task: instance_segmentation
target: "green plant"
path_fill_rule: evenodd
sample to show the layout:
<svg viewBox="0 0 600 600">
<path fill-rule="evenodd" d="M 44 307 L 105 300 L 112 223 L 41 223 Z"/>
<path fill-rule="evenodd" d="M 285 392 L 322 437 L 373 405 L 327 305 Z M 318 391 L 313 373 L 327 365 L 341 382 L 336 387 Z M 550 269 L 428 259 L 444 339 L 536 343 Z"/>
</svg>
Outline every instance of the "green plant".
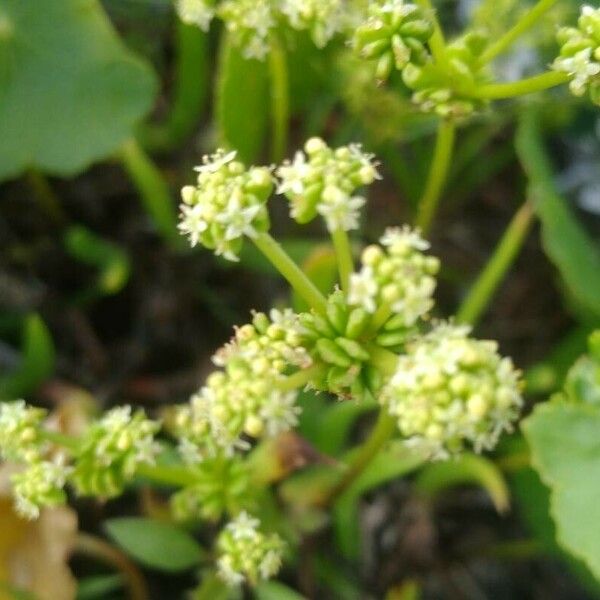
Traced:
<svg viewBox="0 0 600 600">
<path fill-rule="evenodd" d="M 568 206 L 556 182 L 544 135 L 559 123 L 561 113 L 548 90 L 567 85 L 573 96 L 564 111 L 600 102 L 600 10 L 583 6 L 576 27 L 561 27 L 553 48 L 546 18 L 559 3 L 543 0 L 512 13 L 515 3 L 484 1 L 457 37 L 447 40 L 442 24 L 447 16 L 428 1 L 178 0 L 173 95 L 166 117 L 139 124 L 156 92 L 151 69 L 123 47 L 97 2 L 70 0 L 46 15 L 9 0 L 0 6 L 0 74 L 8 83 L 0 93 L 0 130 L 9 142 L 0 153 L 0 179 L 26 171 L 42 210 L 60 230 L 61 245 L 73 259 L 94 269 L 92 283 L 69 297 L 68 305 L 84 310 L 124 291 L 136 267 L 134 251 L 70 220 L 42 172 L 66 177 L 109 155 L 119 160 L 139 192 L 145 209 L 171 249 L 180 250 L 184 235 L 192 247 L 204 246 L 226 262 L 281 276 L 291 287 L 290 302 L 253 315 L 212 358 L 215 369 L 188 402 L 147 413 L 125 404 L 94 416 L 78 434 L 57 427 L 55 416 L 15 398 L 30 397 L 55 370 L 55 346 L 43 321 L 33 312 L 25 319 L 21 357 L 0 381 L 0 454 L 16 471 L 10 475 L 17 513 L 31 520 L 68 501 L 70 494 L 106 501 L 142 488 L 147 511 L 164 519 L 115 518 L 103 524 L 108 537 L 142 565 L 175 573 L 195 570 L 200 581 L 195 597 L 239 598 L 244 587 L 258 598 L 298 598 L 289 587 L 272 579 L 298 563 L 304 546 L 331 528 L 334 548 L 349 562 L 360 556 L 359 501 L 379 486 L 413 474 L 410 499 L 428 511 L 451 485 L 474 484 L 486 490 L 499 514 L 508 511 L 511 490 L 522 501 L 537 539 L 491 549 L 499 556 L 527 555 L 541 541 L 556 552 L 545 502 L 548 496 L 560 543 L 598 576 L 600 549 L 588 520 L 596 493 L 599 371 L 597 332 L 589 340 L 589 354 L 565 374 L 587 335 L 600 321 L 600 255 L 595 241 Z M 471 336 L 523 246 L 536 216 L 540 221 L 543 249 L 559 275 L 561 292 L 577 326 L 548 358 L 523 375 L 492 341 Z M 429 252 L 428 238 L 440 211 L 461 203 L 513 158 L 512 138 L 505 135 L 485 166 L 478 158 L 514 120 L 516 155 L 525 175 L 525 197 L 480 273 L 469 286 Z M 166 178 L 147 153 L 179 151 L 198 128 L 206 104 L 212 39 L 206 35 L 214 20 L 221 22 L 215 71 L 215 135 L 221 148 L 203 157 L 193 182 L 182 187 L 179 224 Z M 381 236 L 362 224 L 368 186 L 381 186 L 386 168 L 410 201 L 414 226 L 394 226 L 379 214 L 373 223 L 386 227 Z M 551 66 L 537 74 L 502 82 L 497 61 L 528 34 Z M 321 218 L 329 240 L 274 238 L 269 203 L 287 204 L 294 224 L 317 229 Z M 133 594 L 144 595 L 144 583 L 117 549 L 83 535 L 78 548 L 118 566 Z M 336 598 L 361 596 L 319 548 L 312 567 L 321 586 Z M 438 278 L 460 281 L 462 301 L 448 320 L 434 300 Z M 22 108 L 34 88 L 55 77 L 64 83 L 26 115 Z M 517 432 L 527 386 L 532 397 L 562 388 L 562 392 L 536 407 Z M 62 24 L 48 36 L 48 61 L 19 39 L 44 39 L 45 17 Z M 387 591 L 389 598 L 416 596 L 420 584 L 408 577 Z M 287 160 L 290 133 L 307 133 L 305 145 Z M 123 583 L 113 578 L 90 581 L 89 589 L 112 590 Z M 9 315 L 6 328 L 14 336 L 22 321 Z M 109 124 L 106 129 L 83 126 L 87 120 Z M 70 67 L 65 75 L 60 58 L 68 54 Z M 302 115 L 302 125 L 292 129 L 292 116 Z M 358 134 L 365 145 L 344 143 Z M 252 167 L 266 155 L 273 164 Z M 116 97 L 115 119 L 106 115 Z M 309 79 L 322 69 L 319 86 Z M 424 136 L 436 134 L 432 150 Z M 331 146 L 315 132 L 337 140 Z"/>
</svg>

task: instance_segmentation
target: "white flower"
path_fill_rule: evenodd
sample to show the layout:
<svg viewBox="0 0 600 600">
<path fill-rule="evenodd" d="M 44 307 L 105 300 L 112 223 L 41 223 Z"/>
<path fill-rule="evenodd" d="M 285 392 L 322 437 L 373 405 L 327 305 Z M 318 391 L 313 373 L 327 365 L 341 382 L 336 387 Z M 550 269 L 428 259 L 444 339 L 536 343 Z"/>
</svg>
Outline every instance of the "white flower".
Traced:
<svg viewBox="0 0 600 600">
<path fill-rule="evenodd" d="M 418 229 L 412 229 L 407 225 L 400 227 L 393 227 L 387 228 L 380 240 L 381 244 L 391 249 L 393 248 L 397 253 L 402 254 L 411 249 L 417 250 L 422 252 L 430 249 L 430 243 L 422 238 Z"/>
<path fill-rule="evenodd" d="M 359 225 L 360 209 L 366 202 L 364 198 L 359 196 L 348 196 L 340 189 L 332 187 L 324 189 L 323 196 L 323 201 L 317 205 L 317 210 L 325 219 L 329 231 L 341 230 L 346 231 L 357 229 Z"/>
<path fill-rule="evenodd" d="M 565 72 L 573 77 L 569 85 L 573 94 L 577 96 L 581 96 L 586 92 L 589 82 L 600 73 L 600 63 L 591 60 L 592 48 L 585 48 L 571 57 L 561 57 L 557 59 L 554 64 L 554 69 Z"/>
<path fill-rule="evenodd" d="M 377 306 L 375 300 L 378 290 L 378 286 L 373 274 L 373 270 L 369 267 L 364 267 L 360 272 L 351 274 L 350 279 L 350 285 L 348 297 L 348 304 L 354 306 L 360 306 L 370 313 L 375 313 Z"/>
<path fill-rule="evenodd" d="M 237 154 L 235 150 L 228 152 L 222 149 L 217 149 L 215 153 L 211 155 L 203 155 L 202 160 L 203 164 L 195 167 L 194 170 L 199 173 L 215 173 L 223 169 L 223 167 L 232 162 L 235 158 Z"/>
<path fill-rule="evenodd" d="M 301 407 L 296 404 L 297 394 L 295 391 L 289 392 L 282 392 L 275 390 L 268 395 L 259 410 L 259 415 L 264 424 L 265 430 L 267 435 L 273 437 L 279 434 L 293 429 L 298 423 L 298 417 L 301 412 Z"/>
<path fill-rule="evenodd" d="M 184 23 L 197 26 L 202 30 L 206 32 L 209 28 L 215 13 L 214 8 L 208 0 L 176 0 L 175 6 L 178 15 Z"/>
<path fill-rule="evenodd" d="M 276 173 L 280 180 L 277 190 L 277 194 L 284 194 L 291 193 L 295 195 L 301 195 L 305 189 L 305 183 L 310 177 L 314 170 L 307 161 L 303 152 L 297 151 L 294 156 L 293 162 L 286 161 L 282 166 L 277 169 Z"/>
</svg>

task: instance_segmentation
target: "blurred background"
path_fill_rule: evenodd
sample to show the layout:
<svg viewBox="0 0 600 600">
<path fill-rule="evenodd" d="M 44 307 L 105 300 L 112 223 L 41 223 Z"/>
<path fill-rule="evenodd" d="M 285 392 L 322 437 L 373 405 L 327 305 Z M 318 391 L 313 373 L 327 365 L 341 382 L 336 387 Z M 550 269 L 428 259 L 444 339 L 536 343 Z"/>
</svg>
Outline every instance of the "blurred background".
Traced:
<svg viewBox="0 0 600 600">
<path fill-rule="evenodd" d="M 268 164 L 293 155 L 309 136 L 320 135 L 332 146 L 355 141 L 379 157 L 383 179 L 373 186 L 357 244 L 376 240 L 384 227 L 412 221 L 430 163 L 437 119 L 417 112 L 399 79 L 376 87 L 369 65 L 355 58 L 340 37 L 318 50 L 307 32 L 283 31 L 289 90 L 289 116 L 282 144 L 272 113 L 274 67 L 269 61 L 247 60 L 227 40 L 222 23 L 215 21 L 208 32 L 179 21 L 170 0 L 64 0 L 41 3 L 35 0 L 0 0 L 0 400 L 22 398 L 55 411 L 55 418 L 75 429 L 89 414 L 127 402 L 155 412 L 165 405 L 188 400 L 211 367 L 210 356 L 230 335 L 234 324 L 247 321 L 250 309 L 266 310 L 287 299 L 288 291 L 267 263 L 247 245 L 238 264 L 228 263 L 199 248 L 189 249 L 176 230 L 179 189 L 194 180 L 193 166 L 218 145 L 236 148 L 244 162 Z M 557 390 L 568 366 L 584 350 L 587 333 L 600 323 L 598 276 L 578 288 L 579 260 L 556 251 L 556 245 L 597 249 L 600 230 L 600 120 L 596 109 L 559 89 L 522 102 L 497 103 L 459 125 L 456 154 L 430 239 L 443 264 L 437 296 L 439 316 L 453 314 L 527 194 L 527 181 L 513 142 L 524 104 L 537 110 L 547 160 L 553 165 L 552 189 L 567 203 L 568 218 L 548 213 L 531 226 L 523 251 L 476 328 L 477 336 L 494 339 L 527 375 L 531 402 Z M 498 453 L 513 494 L 512 508 L 500 515 L 481 486 L 455 486 L 428 509 L 418 503 L 408 479 L 384 486 L 361 501 L 361 542 L 350 558 L 321 540 L 317 549 L 307 544 L 297 573 L 288 575 L 308 598 L 380 598 L 395 580 L 420 577 L 426 598 L 569 599 L 600 597 L 598 587 L 584 567 L 558 549 L 548 514 L 546 490 L 519 456 L 521 440 L 515 435 Z M 7 498 L 0 503 L 0 579 L 18 583 L 21 576 L 43 598 L 73 598 L 75 574 L 82 582 L 107 571 L 77 537 L 77 531 L 99 534 L 102 521 L 110 515 L 159 512 L 161 500 L 136 490 L 105 506 L 77 500 L 77 513 L 62 508 L 45 526 L 18 523 Z M 541 26 L 496 65 L 498 77 L 509 80 L 536 73 L 553 60 L 555 23 L 574 19 L 580 3 L 562 0 Z M 325 278 L 331 277 L 331 252 L 320 224 L 299 228 L 288 217 L 285 202 L 277 198 L 271 205 L 275 234 L 292 256 Z M 471 20 L 493 32 L 503 31 L 528 4 L 519 0 L 440 0 L 438 10 L 450 36 Z M 144 569 L 154 598 L 181 597 L 194 580 L 164 575 Z M 118 582 L 102 590 L 79 597 L 124 597 Z M 359 417 L 354 425 L 357 436 L 363 424 Z M 310 416 L 303 426 L 310 438 Z"/>
</svg>

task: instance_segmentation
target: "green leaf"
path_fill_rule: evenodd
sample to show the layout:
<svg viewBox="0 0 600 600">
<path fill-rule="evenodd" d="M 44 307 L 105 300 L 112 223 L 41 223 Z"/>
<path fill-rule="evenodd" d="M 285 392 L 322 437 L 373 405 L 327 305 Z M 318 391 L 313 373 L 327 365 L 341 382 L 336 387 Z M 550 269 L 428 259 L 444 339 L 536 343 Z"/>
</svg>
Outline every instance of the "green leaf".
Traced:
<svg viewBox="0 0 600 600">
<path fill-rule="evenodd" d="M 266 581 L 259 584 L 254 591 L 254 595 L 257 600 L 304 600 L 306 598 L 282 583 L 275 581 Z"/>
<path fill-rule="evenodd" d="M 55 350 L 51 334 L 40 316 L 34 313 L 28 316 L 25 321 L 22 340 L 22 359 L 18 368 L 11 373 L 0 377 L 0 399 L 11 399 L 26 396 L 35 389 L 54 372 L 55 362 Z"/>
<path fill-rule="evenodd" d="M 560 400 L 536 406 L 534 413 L 524 421 L 522 427 L 531 449 L 532 464 L 551 491 L 551 513 L 556 524 L 558 541 L 569 551 L 584 561 L 596 577 L 600 579 L 600 539 L 597 526 L 600 521 L 600 504 L 598 500 L 600 493 L 600 408 L 590 405 L 569 403 Z"/>
<path fill-rule="evenodd" d="M 510 494 L 505 480 L 499 468 L 491 461 L 481 456 L 466 453 L 450 461 L 432 463 L 426 466 L 420 473 L 415 483 L 416 489 L 431 498 L 436 496 L 445 489 L 453 485 L 474 484 L 479 485 L 486 490 L 492 500 L 497 511 L 501 513 L 508 511 L 510 500 Z"/>
<path fill-rule="evenodd" d="M 72 175 L 86 168 L 89 164 L 113 153 L 125 139 L 129 137 L 136 122 L 151 108 L 156 85 L 152 70 L 123 46 L 97 0 L 65 0 L 40 3 L 36 0 L 4 0 L 0 5 L 0 151 L 0 180 L 17 175 L 25 169 L 35 168 L 62 176 Z"/>
<path fill-rule="evenodd" d="M 216 117 L 220 144 L 224 146 L 238 151 L 238 156 L 243 162 L 250 163 L 257 160 L 263 148 L 268 130 L 269 90 L 269 78 L 266 62 L 245 59 L 238 48 L 232 42 L 226 33 L 222 38 L 218 68 L 218 77 L 216 89 Z"/>
<path fill-rule="evenodd" d="M 521 120 L 516 141 L 517 152 L 529 179 L 528 192 L 542 225 L 542 241 L 546 253 L 558 269 L 569 291 L 582 309 L 596 318 L 600 318 L 600 251 L 577 220 L 562 197 L 558 194 L 553 178 L 553 170 L 542 141 L 540 126 L 536 115 L 530 109 Z"/>
<path fill-rule="evenodd" d="M 93 232 L 82 226 L 72 226 L 66 231 L 64 240 L 67 251 L 75 258 L 84 263 L 97 268 L 98 272 L 93 292 L 102 295 L 112 295 L 118 293 L 125 285 L 129 278 L 131 267 L 128 255 L 117 245 L 102 238 Z"/>
<path fill-rule="evenodd" d="M 401 441 L 393 441 L 378 454 L 348 489 L 337 501 L 334 507 L 334 525 L 335 533 L 341 553 L 348 558 L 356 558 L 358 554 L 360 533 L 359 528 L 359 501 L 363 494 L 412 471 L 422 464 L 424 460 L 423 456 L 406 448 L 405 444 Z"/>
<path fill-rule="evenodd" d="M 146 518 L 117 518 L 106 521 L 104 526 L 107 533 L 124 551 L 143 564 L 154 569 L 172 572 L 188 570 L 198 565 L 205 555 L 204 550 L 190 534 L 180 528 L 170 524 Z"/>
<path fill-rule="evenodd" d="M 111 575 L 102 575 L 86 577 L 78 580 L 77 593 L 76 600 L 99 600 L 106 599 L 112 593 L 123 587 L 123 576 L 116 574 Z"/>
</svg>

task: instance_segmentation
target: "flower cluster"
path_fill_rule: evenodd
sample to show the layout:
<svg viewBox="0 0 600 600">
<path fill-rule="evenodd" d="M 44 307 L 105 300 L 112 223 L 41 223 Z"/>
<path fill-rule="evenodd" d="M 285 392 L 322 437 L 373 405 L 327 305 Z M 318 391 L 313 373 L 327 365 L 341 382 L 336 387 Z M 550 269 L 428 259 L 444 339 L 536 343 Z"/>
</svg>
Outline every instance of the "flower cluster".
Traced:
<svg viewBox="0 0 600 600">
<path fill-rule="evenodd" d="M 80 495 L 95 495 L 105 497 L 113 497 L 121 493 L 126 482 L 134 478 L 139 465 L 153 465 L 160 450 L 159 444 L 153 438 L 160 427 L 159 423 L 146 418 L 143 411 L 139 410 L 132 414 L 131 406 L 115 407 L 104 415 L 102 419 L 92 424 L 87 431 L 77 452 L 76 461 L 71 478 L 72 484 Z"/>
<path fill-rule="evenodd" d="M 398 357 L 396 372 L 381 392 L 380 400 L 390 414 L 398 419 L 398 426 L 409 444 L 427 451 L 435 458 L 445 458 L 462 450 L 465 443 L 470 443 L 476 452 L 492 448 L 503 431 L 510 430 L 522 404 L 518 372 L 514 369 L 511 359 L 499 357 L 496 342 L 476 340 L 468 337 L 469 327 L 440 324 L 426 335 L 415 339 L 407 346 L 407 353 Z"/>
<path fill-rule="evenodd" d="M 300 344 L 299 329 L 296 316 L 290 311 L 281 312 L 273 310 L 270 319 L 263 313 L 255 313 L 252 323 L 238 328 L 232 341 L 217 352 L 213 360 L 219 366 L 224 367 L 224 371 L 215 371 L 208 377 L 204 386 L 193 396 L 188 404 L 179 407 L 176 423 L 176 430 L 181 439 L 180 451 L 187 462 L 197 463 L 220 454 L 230 456 L 238 449 L 245 449 L 248 445 L 243 436 L 259 437 L 273 436 L 293 428 L 300 410 L 296 403 L 297 391 L 278 388 L 277 382 L 288 367 L 310 366 L 310 358 Z"/>
<path fill-rule="evenodd" d="M 175 5 L 176 11 L 179 17 L 184 23 L 197 26 L 204 31 L 208 31 L 211 22 L 215 15 L 215 11 L 214 2 L 210 0 L 176 0 Z"/>
<path fill-rule="evenodd" d="M 269 33 L 275 24 L 275 17 L 271 0 L 226 0 L 219 5 L 218 13 L 237 46 L 241 47 L 243 56 L 247 59 L 263 60 L 268 53 L 270 48 Z"/>
<path fill-rule="evenodd" d="M 355 30 L 352 41 L 352 47 L 360 57 L 370 60 L 376 60 L 376 77 L 380 80 L 386 80 L 394 67 L 401 71 L 410 63 L 421 66 L 429 60 L 429 52 L 426 45 L 433 32 L 433 23 L 421 7 L 403 0 L 385 0 L 368 4 L 368 20 Z"/>
<path fill-rule="evenodd" d="M 185 186 L 182 190 L 181 220 L 179 228 L 182 233 L 189 236 L 192 246 L 199 243 L 232 261 L 236 261 L 242 245 L 243 236 L 255 237 L 258 232 L 268 230 L 269 220 L 265 205 L 273 189 L 272 177 L 269 168 L 253 167 L 247 170 L 241 162 L 235 160 L 235 152 L 226 153 L 219 149 L 215 154 L 203 157 L 203 164 L 195 169 L 198 173 L 197 186 Z"/>
<path fill-rule="evenodd" d="M 431 61 L 419 66 L 412 62 L 407 64 L 402 72 L 403 81 L 413 92 L 413 101 L 422 111 L 434 113 L 444 118 L 464 118 L 484 106 L 482 101 L 472 97 L 471 91 L 487 81 L 487 71 L 479 65 L 479 57 L 487 42 L 485 37 L 476 32 L 469 32 L 446 46 L 444 65 Z"/>
<path fill-rule="evenodd" d="M 252 517 L 245 512 L 241 512 L 236 518 L 226 525 L 220 534 L 217 543 L 219 554 L 218 563 L 218 571 L 221 578 L 228 584 L 232 586 L 242 585 L 245 581 L 255 584 L 262 580 L 268 579 L 277 573 L 281 566 L 284 543 L 277 534 L 266 534 L 259 530 L 260 524 L 258 519 Z"/>
<path fill-rule="evenodd" d="M 343 28 L 343 8 L 341 0 L 280 0 L 279 9 L 286 18 L 292 28 L 300 31 L 305 30 L 309 31 L 313 41 L 318 48 L 323 48 L 337 32 Z"/>
<path fill-rule="evenodd" d="M 348 303 L 352 306 L 360 306 L 369 313 L 375 313 L 378 308 L 389 306 L 389 314 L 398 317 L 393 320 L 394 325 L 408 328 L 415 324 L 417 320 L 427 314 L 433 305 L 432 295 L 435 289 L 436 283 L 434 276 L 439 268 L 439 259 L 422 253 L 430 246 L 417 232 L 406 227 L 388 229 L 380 241 L 382 246 L 370 245 L 362 253 L 362 269 L 351 276 Z"/>
<path fill-rule="evenodd" d="M 365 198 L 353 194 L 359 187 L 370 184 L 379 177 L 372 155 L 363 152 L 360 146 L 355 144 L 332 149 L 321 138 L 311 138 L 305 143 L 304 152 L 297 152 L 293 161 L 289 161 L 277 169 L 276 173 L 280 179 L 277 192 L 283 194 L 291 201 L 291 215 L 298 223 L 308 223 L 319 213 L 323 216 L 330 231 L 342 230 L 346 231 L 358 228 L 359 209 L 365 204 Z"/>
<path fill-rule="evenodd" d="M 555 59 L 553 66 L 555 70 L 567 73 L 571 78 L 569 86 L 572 93 L 577 96 L 581 96 L 588 92 L 592 101 L 600 106 L 600 8 L 593 8 L 589 6 L 583 6 L 577 27 L 565 27 L 560 29 L 557 36 L 561 48 L 559 57 Z"/>
<path fill-rule="evenodd" d="M 48 461 L 37 461 L 11 477 L 16 511 L 27 519 L 38 519 L 42 506 L 54 506 L 62 504 L 66 501 L 66 495 L 63 489 L 70 471 L 60 459 L 54 462 Z"/>
<path fill-rule="evenodd" d="M 0 407 L 0 456 L 5 460 L 21 461 L 28 463 L 32 463 L 40 459 L 43 453 L 44 440 L 40 436 L 40 427 L 47 414 L 45 410 L 28 406 L 22 399 L 14 402 L 1 402 Z"/>
</svg>

